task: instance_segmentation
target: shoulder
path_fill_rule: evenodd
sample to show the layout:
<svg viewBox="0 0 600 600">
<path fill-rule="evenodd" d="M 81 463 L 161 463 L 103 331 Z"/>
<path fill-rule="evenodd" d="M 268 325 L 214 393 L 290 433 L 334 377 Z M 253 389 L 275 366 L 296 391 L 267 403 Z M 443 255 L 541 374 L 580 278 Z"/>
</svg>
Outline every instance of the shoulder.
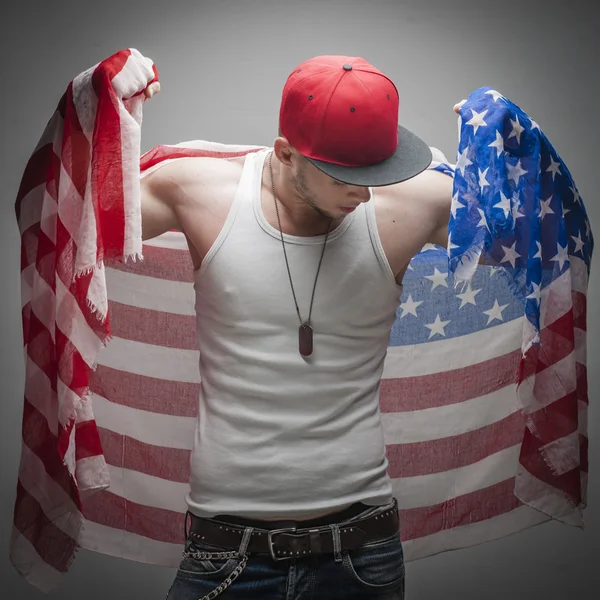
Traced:
<svg viewBox="0 0 600 600">
<path fill-rule="evenodd" d="M 380 235 L 389 240 L 393 248 L 396 243 L 404 257 L 409 259 L 426 243 L 434 243 L 445 246 L 447 242 L 447 232 L 451 209 L 453 182 L 453 178 L 440 172 L 429 169 L 410 179 L 400 183 L 375 189 L 374 197 Z"/>
<path fill-rule="evenodd" d="M 412 199 L 422 201 L 420 202 L 434 203 L 451 199 L 453 184 L 453 178 L 441 172 L 432 169 L 428 169 L 408 180 L 389 187 L 389 191 L 394 197 L 408 200 Z"/>
<path fill-rule="evenodd" d="M 401 218 L 412 217 L 422 220 L 429 221 L 432 225 L 445 218 L 447 220 L 451 205 L 453 185 L 453 178 L 438 171 L 428 169 L 410 179 L 400 183 L 376 189 L 375 193 L 381 210 L 385 211 L 390 216 Z"/>
<path fill-rule="evenodd" d="M 142 178 L 142 185 L 151 189 L 155 194 L 178 204 L 190 198 L 201 199 L 207 191 L 211 191 L 216 187 L 225 187 L 238 184 L 242 171 L 245 157 L 228 158 L 208 157 L 191 157 L 189 158 L 179 158 L 165 163 Z"/>
<path fill-rule="evenodd" d="M 381 203 L 387 206 L 391 210 L 395 209 L 403 212 L 412 207 L 419 212 L 433 210 L 439 207 L 450 207 L 453 185 L 453 178 L 443 173 L 430 169 L 428 169 L 408 180 L 392 185 L 375 188 L 375 193 Z"/>
</svg>

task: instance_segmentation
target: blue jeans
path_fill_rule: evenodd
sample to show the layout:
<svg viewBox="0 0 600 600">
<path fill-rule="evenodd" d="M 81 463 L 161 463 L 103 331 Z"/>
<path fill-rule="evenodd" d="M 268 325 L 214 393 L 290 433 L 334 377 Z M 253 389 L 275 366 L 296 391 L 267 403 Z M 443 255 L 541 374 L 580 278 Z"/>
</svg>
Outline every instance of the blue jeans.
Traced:
<svg viewBox="0 0 600 600">
<path fill-rule="evenodd" d="M 245 549 L 251 530 L 246 529 L 240 548 L 234 551 L 229 548 L 221 548 L 186 538 L 184 556 L 166 600 L 169 600 L 312 600 L 403 600 L 405 567 L 402 546 L 399 533 L 378 541 L 368 543 L 355 550 L 346 550 L 333 554 L 279 561 L 266 554 L 246 554 Z M 372 508 L 338 525 L 347 524 L 373 512 Z M 380 507 L 381 512 L 390 509 L 389 505 Z"/>
</svg>

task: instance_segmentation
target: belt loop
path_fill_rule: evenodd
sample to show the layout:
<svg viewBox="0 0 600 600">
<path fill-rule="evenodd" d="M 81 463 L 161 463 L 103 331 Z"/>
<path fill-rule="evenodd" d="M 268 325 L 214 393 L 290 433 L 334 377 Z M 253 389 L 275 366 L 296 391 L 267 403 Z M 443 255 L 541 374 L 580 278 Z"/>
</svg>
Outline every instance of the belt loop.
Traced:
<svg viewBox="0 0 600 600">
<path fill-rule="evenodd" d="M 331 524 L 328 526 L 332 529 L 333 542 L 334 558 L 336 563 L 342 562 L 341 545 L 341 540 L 339 528 L 338 524 Z"/>
<path fill-rule="evenodd" d="M 253 533 L 254 529 L 253 527 L 245 527 L 243 535 L 238 552 L 240 558 L 244 558 L 247 552 L 252 533 Z"/>
</svg>

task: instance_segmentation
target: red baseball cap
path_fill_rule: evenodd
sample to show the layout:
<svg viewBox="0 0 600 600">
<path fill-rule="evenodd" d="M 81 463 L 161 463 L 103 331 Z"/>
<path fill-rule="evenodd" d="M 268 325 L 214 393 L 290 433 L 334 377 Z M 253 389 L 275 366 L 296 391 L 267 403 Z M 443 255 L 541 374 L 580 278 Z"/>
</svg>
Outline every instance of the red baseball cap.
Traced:
<svg viewBox="0 0 600 600">
<path fill-rule="evenodd" d="M 288 78 L 283 90 L 279 121 L 281 134 L 316 167 L 331 177 L 344 183 L 362 186 L 384 186 L 410 179 L 427 168 L 433 159 L 429 146 L 413 133 L 398 124 L 399 114 L 399 94 L 393 82 L 383 73 L 360 57 L 326 55 L 313 58 L 298 65 Z"/>
</svg>

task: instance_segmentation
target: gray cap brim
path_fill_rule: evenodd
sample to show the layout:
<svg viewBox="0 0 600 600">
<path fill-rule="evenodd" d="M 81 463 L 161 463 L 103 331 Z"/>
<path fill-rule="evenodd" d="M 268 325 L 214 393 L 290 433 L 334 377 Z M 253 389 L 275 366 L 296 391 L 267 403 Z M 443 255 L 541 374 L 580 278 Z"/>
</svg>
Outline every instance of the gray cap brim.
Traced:
<svg viewBox="0 0 600 600">
<path fill-rule="evenodd" d="M 334 179 L 346 184 L 369 187 L 392 185 L 409 179 L 424 171 L 431 164 L 432 156 L 429 146 L 417 136 L 406 128 L 399 126 L 398 145 L 395 153 L 380 163 L 363 167 L 346 167 L 306 157 L 315 167 Z"/>
</svg>

